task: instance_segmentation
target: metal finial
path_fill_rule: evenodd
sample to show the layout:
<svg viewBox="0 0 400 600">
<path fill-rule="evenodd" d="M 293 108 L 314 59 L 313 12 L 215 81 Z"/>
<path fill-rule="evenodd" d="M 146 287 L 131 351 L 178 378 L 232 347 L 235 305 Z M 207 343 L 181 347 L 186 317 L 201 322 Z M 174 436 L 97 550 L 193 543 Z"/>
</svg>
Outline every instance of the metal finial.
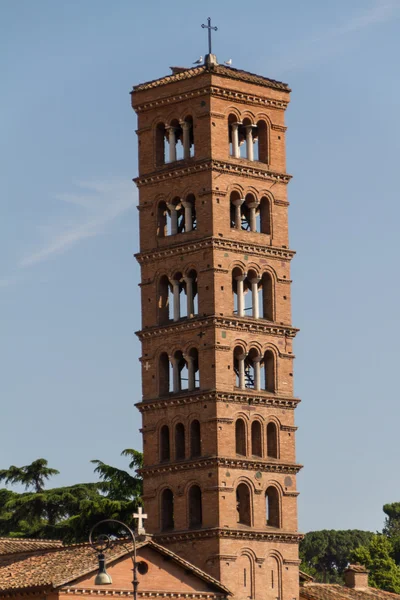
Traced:
<svg viewBox="0 0 400 600">
<path fill-rule="evenodd" d="M 208 43 L 209 49 L 208 53 L 211 54 L 212 54 L 212 47 L 211 32 L 212 30 L 216 31 L 219 29 L 215 26 L 211 26 L 211 19 L 209 16 L 207 20 L 208 24 L 209 25 L 202 24 L 201 27 L 204 28 L 208 29 Z"/>
</svg>

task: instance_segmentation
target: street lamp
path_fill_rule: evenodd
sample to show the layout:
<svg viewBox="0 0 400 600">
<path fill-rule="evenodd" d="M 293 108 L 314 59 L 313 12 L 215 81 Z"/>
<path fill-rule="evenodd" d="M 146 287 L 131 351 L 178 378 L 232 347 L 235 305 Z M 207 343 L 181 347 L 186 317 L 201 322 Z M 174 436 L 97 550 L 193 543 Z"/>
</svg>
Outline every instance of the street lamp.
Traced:
<svg viewBox="0 0 400 600">
<path fill-rule="evenodd" d="M 101 534 L 94 538 L 93 535 L 93 531 L 99 526 L 105 523 L 113 523 L 123 527 L 130 537 L 133 544 L 133 556 L 131 551 L 130 556 L 133 566 L 133 579 L 132 583 L 133 587 L 133 594 L 134 600 L 137 600 L 137 589 L 139 582 L 137 578 L 136 544 L 135 536 L 131 528 L 121 521 L 113 519 L 105 519 L 95 524 L 90 531 L 89 536 L 89 542 L 93 548 L 97 551 L 98 559 L 99 569 L 94 581 L 95 585 L 105 585 L 112 584 L 112 577 L 106 572 L 105 556 L 105 552 L 112 544 L 113 540 L 110 534 Z"/>
</svg>

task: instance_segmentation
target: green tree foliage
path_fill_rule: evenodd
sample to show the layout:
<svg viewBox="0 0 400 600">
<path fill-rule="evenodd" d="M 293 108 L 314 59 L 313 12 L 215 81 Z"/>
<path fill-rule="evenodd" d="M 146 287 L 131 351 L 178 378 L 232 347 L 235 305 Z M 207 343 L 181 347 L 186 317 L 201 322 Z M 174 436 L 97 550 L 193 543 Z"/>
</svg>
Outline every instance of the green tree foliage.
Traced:
<svg viewBox="0 0 400 600">
<path fill-rule="evenodd" d="M 396 563 L 393 557 L 393 547 L 389 538 L 382 534 L 376 534 L 371 539 L 367 545 L 360 546 L 352 552 L 351 559 L 365 566 L 369 572 L 369 585 L 383 590 L 400 594 L 400 568 Z"/>
<path fill-rule="evenodd" d="M 383 506 L 383 510 L 386 516 L 383 530 L 383 534 L 387 536 L 390 540 L 393 546 L 394 558 L 397 564 L 400 565 L 400 502 L 394 502 L 396 503 L 386 504 Z"/>
<path fill-rule="evenodd" d="M 7 489 L 0 489 L 0 536 L 56 538 L 69 543 L 86 540 L 91 527 L 100 520 L 110 518 L 122 520 L 131 523 L 133 514 L 141 502 L 142 480 L 138 475 L 115 468 L 98 460 L 91 461 L 97 465 L 94 471 L 100 475 L 100 481 L 95 483 L 83 483 L 65 487 L 44 489 L 45 480 L 59 473 L 54 469 L 50 469 L 44 459 L 40 459 L 25 467 L 11 467 L 0 472 L 0 479 L 9 484 L 23 484 L 28 491 L 20 493 Z M 128 448 L 122 454 L 130 459 L 129 469 L 133 471 L 142 466 L 142 456 L 140 452 Z"/>
<path fill-rule="evenodd" d="M 304 537 L 300 544 L 301 571 L 302 570 L 314 577 L 316 581 L 326 583 L 343 583 L 343 573 L 350 561 L 352 551 L 361 545 L 367 544 L 373 536 L 371 532 L 356 530 L 346 530 L 342 531 L 330 530 L 321 530 L 307 533 Z"/>
</svg>

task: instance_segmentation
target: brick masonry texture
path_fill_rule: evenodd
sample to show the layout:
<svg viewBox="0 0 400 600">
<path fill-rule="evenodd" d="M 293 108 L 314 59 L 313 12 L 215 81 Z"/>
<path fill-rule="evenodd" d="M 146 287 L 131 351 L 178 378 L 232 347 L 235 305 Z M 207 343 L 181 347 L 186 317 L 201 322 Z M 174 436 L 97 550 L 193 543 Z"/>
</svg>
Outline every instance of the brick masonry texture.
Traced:
<svg viewBox="0 0 400 600">
<path fill-rule="evenodd" d="M 289 89 L 285 85 L 219 67 L 215 69 L 202 68 L 133 88 L 132 105 L 138 116 L 139 174 L 135 181 L 139 188 L 140 247 L 142 328 L 138 334 L 142 344 L 142 401 L 137 404 L 142 416 L 144 459 L 144 503 L 148 518 L 146 528 L 156 540 L 222 582 L 239 598 L 299 600 L 297 508 L 296 474 L 294 409 L 299 401 L 293 397 L 293 339 L 297 331 L 291 324 L 290 265 L 294 253 L 289 247 L 287 185 L 291 177 L 286 173 L 284 112 L 289 101 Z M 232 274 L 234 269 L 257 275 L 267 274 L 272 280 L 271 319 L 239 317 L 234 313 Z M 245 353 L 255 347 L 262 355 L 268 350 L 273 354 L 275 367 L 273 391 L 238 390 L 232 353 L 238 345 Z M 195 316 L 173 322 L 171 306 L 168 317 L 160 320 L 160 279 L 180 279 L 192 271 L 197 273 L 198 310 Z M 164 391 L 159 357 L 164 353 L 172 357 L 177 350 L 187 354 L 193 347 L 198 351 L 199 389 L 174 393 Z M 228 120 L 266 124 L 268 153 L 263 162 L 230 156 Z M 157 127 L 189 119 L 193 123 L 194 157 L 162 164 L 159 159 Z M 185 198 L 191 193 L 195 198 L 197 229 L 160 238 L 157 223 L 160 202 L 171 203 L 174 198 Z M 266 233 L 239 230 L 231 227 L 231 194 L 235 192 L 242 198 L 251 193 L 257 201 L 267 198 L 271 225 Z M 162 493 L 167 488 L 173 492 L 174 528 L 162 530 Z M 194 485 L 201 489 L 202 523 L 196 527 L 190 526 L 191 510 L 189 492 Z M 278 514 L 275 526 L 266 523 L 266 490 L 273 488 L 278 492 Z M 237 488 L 244 483 L 250 495 L 248 523 L 239 522 Z M 191 457 L 191 425 L 194 420 L 201 422 L 201 454 Z M 237 419 L 244 421 L 245 455 L 237 453 L 235 435 Z M 268 454 L 267 427 L 272 422 L 275 427 L 278 451 L 274 457 Z M 170 459 L 161 460 L 162 427 L 170 427 Z M 252 423 L 259 422 L 260 446 L 257 457 L 252 452 Z M 174 437 L 177 423 L 184 425 L 184 440 Z M 177 460 L 178 444 L 185 448 Z"/>
</svg>

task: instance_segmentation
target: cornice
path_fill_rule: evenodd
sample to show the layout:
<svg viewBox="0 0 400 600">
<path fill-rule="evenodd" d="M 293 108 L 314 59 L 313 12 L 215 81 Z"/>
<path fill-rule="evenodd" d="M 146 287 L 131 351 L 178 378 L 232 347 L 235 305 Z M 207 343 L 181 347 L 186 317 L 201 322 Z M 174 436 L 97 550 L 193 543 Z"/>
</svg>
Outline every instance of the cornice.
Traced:
<svg viewBox="0 0 400 600">
<path fill-rule="evenodd" d="M 211 538 L 233 538 L 247 540 L 254 540 L 278 542 L 298 544 L 304 536 L 301 533 L 284 531 L 278 529 L 260 530 L 250 530 L 213 528 L 211 529 L 190 531 L 163 533 L 154 535 L 154 539 L 161 544 L 181 541 Z"/>
<path fill-rule="evenodd" d="M 169 592 L 164 590 L 147 592 L 138 590 L 137 596 L 141 598 L 185 598 L 185 600 L 189 598 L 196 598 L 203 599 L 218 598 L 218 599 L 227 597 L 224 593 L 202 592 L 190 591 L 190 593 L 186 592 Z M 85 589 L 77 588 L 60 588 L 63 594 L 84 596 L 91 595 L 95 596 L 120 597 L 133 597 L 133 591 L 114 589 L 103 589 L 96 587 L 93 588 L 89 587 Z"/>
<path fill-rule="evenodd" d="M 235 469 L 259 472 L 278 473 L 295 475 L 302 469 L 303 465 L 292 463 L 281 462 L 278 460 L 273 461 L 269 460 L 234 458 L 215 456 L 200 459 L 194 460 L 164 463 L 141 468 L 138 472 L 146 477 L 157 475 L 162 475 L 173 472 L 178 473 L 195 469 L 205 469 L 213 467 Z"/>
<path fill-rule="evenodd" d="M 281 100 L 259 96 L 255 94 L 244 93 L 233 89 L 216 86 L 208 86 L 170 96 L 158 98 L 150 102 L 145 102 L 135 106 L 135 112 L 141 113 L 156 109 L 166 105 L 174 104 L 186 101 L 196 97 L 205 96 L 209 96 L 223 98 L 232 101 L 253 106 L 258 106 L 281 110 L 285 110 L 288 106 L 288 102 Z"/>
<path fill-rule="evenodd" d="M 141 413 L 153 410 L 163 410 L 168 407 L 174 406 L 177 407 L 192 404 L 207 402 L 219 402 L 243 405 L 268 406 L 293 410 L 300 403 L 300 399 L 292 396 L 276 395 L 272 395 L 267 392 L 261 393 L 256 391 L 252 392 L 248 391 L 245 393 L 237 391 L 231 392 L 218 391 L 214 390 L 201 393 L 198 390 L 193 392 L 187 392 L 179 394 L 172 394 L 168 396 L 148 399 L 135 404 Z"/>
<path fill-rule="evenodd" d="M 236 176 L 279 182 L 288 184 L 292 176 L 286 173 L 277 172 L 264 168 L 260 167 L 263 163 L 238 159 L 230 161 L 225 161 L 209 159 L 203 159 L 203 160 L 192 162 L 188 164 L 184 161 L 178 161 L 174 162 L 172 168 L 170 165 L 166 168 L 161 169 L 145 174 L 133 179 L 133 180 L 139 188 L 143 186 L 183 177 L 200 172 L 215 171 L 219 173 L 233 174 Z"/>
<path fill-rule="evenodd" d="M 224 238 L 219 238 L 210 236 L 200 240 L 190 241 L 179 244 L 175 244 L 142 252 L 136 253 L 134 256 L 140 264 L 164 259 L 171 256 L 176 257 L 200 251 L 208 248 L 226 251 L 233 251 L 248 255 L 264 257 L 273 259 L 290 261 L 296 255 L 295 251 L 289 249 L 252 243 Z"/>
<path fill-rule="evenodd" d="M 151 327 L 136 332 L 137 337 L 142 341 L 148 339 L 178 333 L 182 333 L 199 329 L 208 328 L 228 329 L 236 331 L 270 335 L 282 337 L 294 338 L 299 330 L 291 326 L 278 324 L 260 319 L 254 319 L 250 317 L 241 317 L 229 316 L 223 317 L 211 316 L 209 317 L 199 317 L 170 323 L 166 325 Z M 288 355 L 292 357 L 295 355 Z"/>
</svg>

